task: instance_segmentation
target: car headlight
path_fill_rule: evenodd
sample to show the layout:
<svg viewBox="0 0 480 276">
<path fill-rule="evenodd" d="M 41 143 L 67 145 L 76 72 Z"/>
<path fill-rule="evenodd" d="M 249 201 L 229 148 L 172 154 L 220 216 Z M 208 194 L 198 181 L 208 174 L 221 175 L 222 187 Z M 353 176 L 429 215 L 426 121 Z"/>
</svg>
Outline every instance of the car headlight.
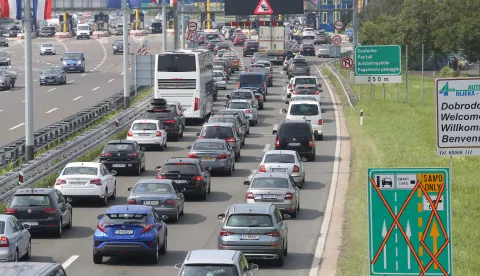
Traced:
<svg viewBox="0 0 480 276">
<path fill-rule="evenodd" d="M 115 49 L 117 49 L 117 46 L 112 47 Z"/>
<path fill-rule="evenodd" d="M 64 61 L 63 60 L 63 65 L 67 65 L 68 64 Z"/>
<path fill-rule="evenodd" d="M 78 66 L 79 65 L 83 63 L 80 61 L 77 62 Z"/>
<path fill-rule="evenodd" d="M 40 76 L 40 79 L 44 79 L 45 77 L 44 76 Z"/>
<path fill-rule="evenodd" d="M 10 61 L 10 58 L 7 58 L 6 61 Z"/>
</svg>

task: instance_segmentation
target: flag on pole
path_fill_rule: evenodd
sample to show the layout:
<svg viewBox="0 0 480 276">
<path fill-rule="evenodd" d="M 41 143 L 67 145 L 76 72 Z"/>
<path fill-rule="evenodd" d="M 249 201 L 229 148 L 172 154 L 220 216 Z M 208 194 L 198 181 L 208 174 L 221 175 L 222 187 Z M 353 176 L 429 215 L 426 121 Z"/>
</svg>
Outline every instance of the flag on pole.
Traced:
<svg viewBox="0 0 480 276">
<path fill-rule="evenodd" d="M 7 18 L 18 19 L 18 20 L 22 19 L 22 0 L 0 0 L 1 15 L 0 17 L 3 18 Z"/>
<path fill-rule="evenodd" d="M 52 1 L 54 0 L 33 0 L 33 16 L 35 20 L 42 20 L 51 19 L 52 17 Z"/>
</svg>

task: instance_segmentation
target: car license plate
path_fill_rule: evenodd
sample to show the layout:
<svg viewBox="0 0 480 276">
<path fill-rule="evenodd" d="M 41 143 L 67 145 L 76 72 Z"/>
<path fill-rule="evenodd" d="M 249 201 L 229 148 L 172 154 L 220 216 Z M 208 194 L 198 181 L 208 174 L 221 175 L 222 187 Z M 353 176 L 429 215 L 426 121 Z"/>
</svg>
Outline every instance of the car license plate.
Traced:
<svg viewBox="0 0 480 276">
<path fill-rule="evenodd" d="M 277 195 L 262 195 L 262 198 L 265 199 L 277 199 Z"/>
<path fill-rule="evenodd" d="M 287 172 L 287 169 L 283 168 L 272 168 L 272 172 Z"/>
<path fill-rule="evenodd" d="M 290 143 L 287 145 L 292 146 L 300 146 L 300 143 Z"/>
<path fill-rule="evenodd" d="M 207 156 L 203 157 L 202 156 L 202 160 L 205 160 L 210 161 L 215 160 L 215 157 Z"/>
<path fill-rule="evenodd" d="M 75 70 L 75 67 L 70 67 L 69 70 Z"/>
<path fill-rule="evenodd" d="M 118 168 L 122 168 L 126 167 L 126 164 L 113 164 L 112 167 Z"/>
<path fill-rule="evenodd" d="M 257 240 L 259 239 L 259 235 L 242 235 L 241 238 L 243 240 Z"/>
<path fill-rule="evenodd" d="M 24 222 L 22 223 L 30 226 L 38 226 L 38 222 Z"/>
<path fill-rule="evenodd" d="M 174 180 L 175 183 L 183 183 L 183 184 L 188 182 L 186 181 L 188 180 Z"/>
<path fill-rule="evenodd" d="M 152 134 L 146 133 L 141 133 L 136 135 L 140 136 L 149 136 Z"/>
<path fill-rule="evenodd" d="M 72 181 L 74 182 L 69 182 L 69 184 L 74 185 L 84 185 L 85 183 L 86 182 Z"/>
<path fill-rule="evenodd" d="M 159 205 L 159 201 L 143 201 L 143 204 L 146 205 Z"/>
<path fill-rule="evenodd" d="M 133 234 L 134 231 L 132 230 L 115 230 L 115 234 L 120 235 L 129 235 Z"/>
<path fill-rule="evenodd" d="M 47 80 L 47 82 L 52 83 L 55 81 L 53 80 Z"/>
</svg>

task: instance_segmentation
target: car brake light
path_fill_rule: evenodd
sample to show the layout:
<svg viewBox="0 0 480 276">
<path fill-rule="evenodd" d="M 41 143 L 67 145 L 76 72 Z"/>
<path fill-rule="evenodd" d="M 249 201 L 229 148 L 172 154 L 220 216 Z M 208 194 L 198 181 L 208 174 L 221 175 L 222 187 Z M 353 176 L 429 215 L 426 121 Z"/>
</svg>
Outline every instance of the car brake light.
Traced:
<svg viewBox="0 0 480 276">
<path fill-rule="evenodd" d="M 237 86 L 240 87 L 240 83 L 238 83 Z"/>
<path fill-rule="evenodd" d="M 244 112 L 248 113 L 252 113 L 253 112 L 249 109 L 248 109 Z"/>
<path fill-rule="evenodd" d="M 195 154 L 190 153 L 189 155 L 188 153 L 188 157 L 191 158 L 200 158 Z"/>
<path fill-rule="evenodd" d="M 275 145 L 276 147 L 280 147 L 280 140 L 278 139 L 276 139 Z"/>
<path fill-rule="evenodd" d="M 285 194 L 285 199 L 293 199 L 293 194 L 289 192 Z"/>
<path fill-rule="evenodd" d="M 266 172 L 265 165 L 261 165 L 259 171 L 260 172 Z"/>
<path fill-rule="evenodd" d="M 127 199 L 127 204 L 136 204 L 136 200 L 134 199 Z"/>
<path fill-rule="evenodd" d="M 102 153 L 101 156 L 104 157 L 109 157 L 113 155 L 110 153 Z"/>
<path fill-rule="evenodd" d="M 165 201 L 165 205 L 175 205 L 175 201 L 173 199 L 169 199 Z"/>
<path fill-rule="evenodd" d="M 305 50 L 303 49 L 305 48 L 301 48 L 301 51 Z"/>
<path fill-rule="evenodd" d="M 253 192 L 247 192 L 246 195 L 246 199 L 254 199 Z"/>
<path fill-rule="evenodd" d="M 229 155 L 227 154 L 222 154 L 218 156 L 217 155 L 217 159 L 228 159 L 229 157 Z"/>
<path fill-rule="evenodd" d="M 102 185 L 101 179 L 94 179 L 90 181 L 90 184 L 101 185 Z"/>
<path fill-rule="evenodd" d="M 194 105 L 194 111 L 200 110 L 199 109 L 199 98 L 195 98 Z"/>
<path fill-rule="evenodd" d="M 294 172 L 299 172 L 299 167 L 295 165 L 294 164 L 293 171 Z"/>
<path fill-rule="evenodd" d="M 175 124 L 175 120 L 166 120 L 165 123 L 168 124 Z"/>
<path fill-rule="evenodd" d="M 205 139 L 205 137 L 203 136 L 199 136 L 198 139 Z"/>
<path fill-rule="evenodd" d="M 162 137 L 162 135 L 161 131 L 157 131 L 156 133 L 156 137 Z"/>
<path fill-rule="evenodd" d="M 323 125 L 323 119 L 319 119 L 318 121 L 318 125 Z"/>
<path fill-rule="evenodd" d="M 106 231 L 103 225 L 99 224 L 97 225 L 97 229 L 104 233 L 106 233 Z"/>
<path fill-rule="evenodd" d="M 312 147 L 313 145 L 313 141 L 311 140 L 309 140 L 309 147 Z"/>
<path fill-rule="evenodd" d="M 61 179 L 57 179 L 55 185 L 59 185 L 66 184 L 66 181 Z"/>
<path fill-rule="evenodd" d="M 277 231 L 272 231 L 274 232 L 266 232 L 265 235 L 275 237 L 279 237 L 280 235 L 281 234 Z"/>
<path fill-rule="evenodd" d="M 3 236 L 0 239 L 0 247 L 9 247 L 9 239 L 7 237 Z"/>
<path fill-rule="evenodd" d="M 292 93 L 294 94 L 298 94 L 300 93 L 296 91 L 294 92 Z"/>
<path fill-rule="evenodd" d="M 319 91 L 315 91 L 314 94 L 317 95 L 319 94 Z"/>
<path fill-rule="evenodd" d="M 236 142 L 236 139 L 233 137 L 229 138 L 228 139 L 227 137 L 226 142 Z"/>
<path fill-rule="evenodd" d="M 127 135 L 128 137 L 132 137 L 133 135 L 132 131 L 129 131 Z"/>
<path fill-rule="evenodd" d="M 194 181 L 202 181 L 203 179 L 203 177 L 201 176 L 194 176 L 196 177 L 192 177 L 191 180 Z"/>
<path fill-rule="evenodd" d="M 47 208 L 43 209 L 43 212 L 52 214 L 55 213 L 56 213 L 56 209 L 54 208 Z"/>
<path fill-rule="evenodd" d="M 18 210 L 15 208 L 6 208 L 5 213 L 8 214 L 13 214 L 17 212 Z"/>
<path fill-rule="evenodd" d="M 157 175 L 156 179 L 168 179 L 167 176 L 161 175 Z"/>
<path fill-rule="evenodd" d="M 126 155 L 128 156 L 133 156 L 133 157 L 137 156 L 137 153 L 133 152 L 135 153 L 130 153 Z"/>
<path fill-rule="evenodd" d="M 235 233 L 223 230 L 220 230 L 220 236 L 227 236 L 234 235 Z"/>
</svg>

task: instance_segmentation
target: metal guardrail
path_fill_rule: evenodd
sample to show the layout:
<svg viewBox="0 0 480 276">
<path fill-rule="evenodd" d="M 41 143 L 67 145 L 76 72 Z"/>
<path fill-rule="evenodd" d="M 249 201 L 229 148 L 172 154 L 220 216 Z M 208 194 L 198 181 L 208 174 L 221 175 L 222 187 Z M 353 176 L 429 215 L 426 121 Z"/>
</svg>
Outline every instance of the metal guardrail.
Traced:
<svg viewBox="0 0 480 276">
<path fill-rule="evenodd" d="M 66 140 L 78 131 L 83 129 L 91 125 L 104 116 L 122 107 L 123 107 L 123 89 L 112 96 L 71 116 L 39 130 L 34 133 L 34 149 L 36 153 L 39 150 L 48 149 L 52 144 Z M 25 156 L 25 137 L 0 148 L 0 168 L 3 168 L 24 158 Z M 135 87 L 130 88 L 130 96 L 132 99 L 135 95 Z"/>
<path fill-rule="evenodd" d="M 12 196 L 16 189 L 30 187 L 35 183 L 52 174 L 60 170 L 68 163 L 107 141 L 113 136 L 123 129 L 129 127 L 133 121 L 141 116 L 150 103 L 152 97 L 147 97 L 134 106 L 123 111 L 117 116 L 92 129 L 70 141 L 58 147 L 53 148 L 35 159 L 19 167 L 16 171 L 7 173 L 6 175 L 0 177 L 0 202 L 4 202 Z M 19 176 L 23 174 L 23 183 L 19 183 Z"/>
</svg>

